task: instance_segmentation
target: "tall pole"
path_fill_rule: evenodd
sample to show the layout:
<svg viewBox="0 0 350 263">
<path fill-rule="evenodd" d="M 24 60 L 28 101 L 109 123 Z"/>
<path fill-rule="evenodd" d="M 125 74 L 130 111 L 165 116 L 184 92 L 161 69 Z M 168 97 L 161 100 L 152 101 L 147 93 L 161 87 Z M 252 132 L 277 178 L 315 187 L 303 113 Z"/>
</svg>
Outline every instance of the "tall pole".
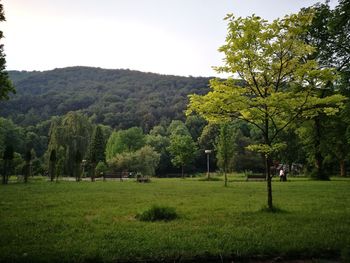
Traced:
<svg viewBox="0 0 350 263">
<path fill-rule="evenodd" d="M 211 150 L 205 150 L 205 152 L 207 155 L 207 178 L 209 182 L 210 178 L 210 169 L 209 162 L 210 164 L 209 160 L 209 156 L 211 152 Z"/>
<path fill-rule="evenodd" d="M 207 173 L 208 181 L 210 178 L 210 174 L 209 159 L 209 152 L 207 155 Z"/>
</svg>

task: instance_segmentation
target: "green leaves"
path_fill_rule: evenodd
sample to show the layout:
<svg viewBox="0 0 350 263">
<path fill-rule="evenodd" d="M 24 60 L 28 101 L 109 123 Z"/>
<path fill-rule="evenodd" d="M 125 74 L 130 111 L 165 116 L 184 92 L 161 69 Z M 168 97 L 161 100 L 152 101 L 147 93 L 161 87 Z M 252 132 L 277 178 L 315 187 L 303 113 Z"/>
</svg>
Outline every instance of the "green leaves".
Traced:
<svg viewBox="0 0 350 263">
<path fill-rule="evenodd" d="M 264 146 L 250 148 L 260 152 L 269 154 L 280 148 L 273 146 L 280 132 L 293 122 L 302 117 L 309 118 L 320 112 L 327 114 L 335 114 L 342 105 L 344 98 L 340 95 L 335 95 L 323 98 L 317 96 L 318 89 L 322 89 L 337 78 L 333 69 L 320 68 L 315 60 L 309 58 L 315 48 L 303 41 L 303 36 L 312 20 L 313 12 L 304 12 L 288 16 L 281 19 L 277 19 L 270 23 L 254 15 L 246 18 L 236 18 L 230 14 L 225 18 L 228 22 L 228 31 L 226 42 L 219 50 L 225 54 L 224 66 L 217 68 L 218 72 L 224 72 L 240 78 L 240 83 L 232 78 L 226 80 L 214 79 L 210 81 L 211 91 L 204 96 L 196 95 L 189 96 L 190 102 L 186 114 L 197 113 L 209 121 L 214 123 L 225 122 L 235 119 L 240 119 L 252 124 L 261 131 Z"/>
<path fill-rule="evenodd" d="M 275 143 L 271 145 L 263 144 L 253 144 L 248 146 L 247 149 L 256 152 L 261 153 L 267 156 L 270 155 L 280 152 L 280 151 L 285 149 L 287 146 L 287 144 L 285 143 Z"/>
</svg>

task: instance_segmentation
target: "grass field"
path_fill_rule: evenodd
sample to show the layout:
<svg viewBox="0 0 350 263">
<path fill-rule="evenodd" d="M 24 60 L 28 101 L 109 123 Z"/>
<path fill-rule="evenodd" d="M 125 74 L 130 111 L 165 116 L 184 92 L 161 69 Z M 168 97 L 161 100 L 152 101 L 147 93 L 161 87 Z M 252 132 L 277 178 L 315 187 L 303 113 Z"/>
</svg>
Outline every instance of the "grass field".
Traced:
<svg viewBox="0 0 350 263">
<path fill-rule="evenodd" d="M 350 241 L 350 179 L 334 179 L 330 182 L 312 181 L 305 179 L 292 179 L 288 182 L 273 182 L 273 192 L 274 204 L 280 208 L 280 212 L 272 213 L 262 211 L 266 201 L 266 184 L 262 182 L 246 182 L 238 180 L 229 183 L 229 187 L 223 187 L 223 181 L 203 181 L 189 179 L 154 179 L 149 184 L 140 184 L 133 181 L 81 182 L 64 182 L 52 183 L 45 180 L 36 180 L 25 184 L 13 183 L 6 186 L 0 185 L 0 262 L 73 262 L 168 261 L 210 261 L 260 259 L 272 259 L 278 257 L 285 259 L 298 259 L 327 258 L 338 260 L 348 260 Z M 174 207 L 181 217 L 169 222 L 140 222 L 134 216 L 155 204 Z"/>
</svg>

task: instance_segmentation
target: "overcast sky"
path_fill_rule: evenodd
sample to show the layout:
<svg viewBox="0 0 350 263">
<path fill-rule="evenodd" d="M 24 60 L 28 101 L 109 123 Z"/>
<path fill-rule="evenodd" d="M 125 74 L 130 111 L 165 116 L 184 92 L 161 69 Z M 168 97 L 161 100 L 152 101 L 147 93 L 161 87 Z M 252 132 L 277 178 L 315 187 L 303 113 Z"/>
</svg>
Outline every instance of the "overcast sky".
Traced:
<svg viewBox="0 0 350 263">
<path fill-rule="evenodd" d="M 7 21 L 0 25 L 5 35 L 4 43 L 8 70 L 46 70 L 69 66 L 90 66 L 106 68 L 126 68 L 155 73 L 189 76 L 212 76 L 216 75 L 211 66 L 221 65 L 222 55 L 216 50 L 224 43 L 226 32 L 226 23 L 222 20 L 228 12 L 244 17 L 254 13 L 269 20 L 296 12 L 301 8 L 309 6 L 317 2 L 313 0 L 2 0 Z M 331 5 L 335 5 L 338 1 L 332 0 Z"/>
</svg>

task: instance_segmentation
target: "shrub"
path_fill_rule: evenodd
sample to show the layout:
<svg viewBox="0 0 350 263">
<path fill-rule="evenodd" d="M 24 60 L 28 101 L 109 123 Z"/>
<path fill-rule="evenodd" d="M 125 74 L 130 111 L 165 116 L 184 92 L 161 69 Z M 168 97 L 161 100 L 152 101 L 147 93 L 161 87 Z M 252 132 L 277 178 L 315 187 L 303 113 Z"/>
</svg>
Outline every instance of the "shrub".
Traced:
<svg viewBox="0 0 350 263">
<path fill-rule="evenodd" d="M 160 206 L 154 205 L 149 209 L 145 211 L 142 213 L 136 215 L 136 218 L 141 221 L 162 221 L 160 220 L 169 221 L 178 218 L 175 208 L 164 206 Z"/>
</svg>

